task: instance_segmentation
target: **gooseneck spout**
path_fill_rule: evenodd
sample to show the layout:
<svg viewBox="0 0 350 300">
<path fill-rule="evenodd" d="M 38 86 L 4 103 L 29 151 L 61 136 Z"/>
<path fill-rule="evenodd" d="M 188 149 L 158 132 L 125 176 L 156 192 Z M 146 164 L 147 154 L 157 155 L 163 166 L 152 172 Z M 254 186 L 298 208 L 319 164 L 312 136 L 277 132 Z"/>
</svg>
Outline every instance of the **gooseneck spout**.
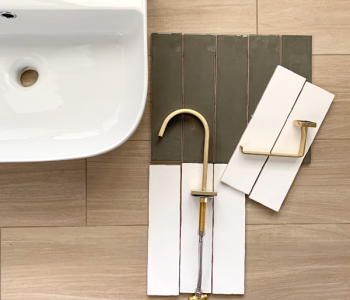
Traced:
<svg viewBox="0 0 350 300">
<path fill-rule="evenodd" d="M 159 132 L 159 137 L 163 137 L 166 128 L 169 121 L 175 116 L 181 114 L 191 114 L 197 117 L 202 122 L 204 129 L 204 144 L 203 161 L 202 190 L 206 192 L 207 186 L 207 175 L 208 163 L 209 141 L 209 128 L 208 124 L 206 120 L 201 114 L 196 111 L 189 109 L 180 109 L 173 112 L 167 116 L 163 123 Z"/>
</svg>

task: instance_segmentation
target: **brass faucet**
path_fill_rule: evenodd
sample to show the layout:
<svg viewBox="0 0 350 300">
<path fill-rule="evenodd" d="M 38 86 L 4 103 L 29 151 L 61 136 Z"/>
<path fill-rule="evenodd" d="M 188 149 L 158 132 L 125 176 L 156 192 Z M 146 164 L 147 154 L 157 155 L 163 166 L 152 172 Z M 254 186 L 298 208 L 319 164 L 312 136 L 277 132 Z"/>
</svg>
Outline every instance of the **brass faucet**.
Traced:
<svg viewBox="0 0 350 300">
<path fill-rule="evenodd" d="M 208 123 L 202 115 L 196 111 L 189 109 L 180 109 L 173 112 L 167 116 L 162 125 L 159 133 L 159 137 L 162 137 L 169 121 L 175 116 L 179 114 L 191 114 L 195 116 L 200 119 L 204 127 L 204 131 L 205 135 L 204 140 L 203 166 L 202 185 L 202 191 L 191 191 L 191 195 L 195 196 L 200 198 L 199 225 L 198 236 L 199 234 L 199 255 L 198 262 L 199 260 L 198 275 L 197 286 L 195 291 L 195 295 L 189 298 L 189 300 L 207 299 L 207 295 L 203 294 L 201 289 L 202 281 L 202 265 L 203 243 L 203 238 L 205 234 L 205 219 L 206 207 L 207 199 L 218 195 L 216 192 L 207 191 L 207 175 L 208 163 L 209 141 L 209 130 Z"/>
</svg>

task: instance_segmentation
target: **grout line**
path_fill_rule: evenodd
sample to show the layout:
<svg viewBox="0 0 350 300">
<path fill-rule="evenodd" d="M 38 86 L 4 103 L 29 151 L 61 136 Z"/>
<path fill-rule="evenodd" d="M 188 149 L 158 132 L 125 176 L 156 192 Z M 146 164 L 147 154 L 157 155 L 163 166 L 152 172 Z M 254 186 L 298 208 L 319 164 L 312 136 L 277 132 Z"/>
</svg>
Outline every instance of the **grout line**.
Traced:
<svg viewBox="0 0 350 300">
<path fill-rule="evenodd" d="M 214 64 L 214 108 L 213 115 L 214 113 L 213 120 L 213 163 L 216 163 L 217 153 L 216 155 L 217 150 L 217 146 L 216 139 L 217 141 L 216 130 L 216 122 L 217 116 L 216 112 L 217 92 L 217 54 L 218 50 L 217 45 L 217 34 L 215 37 L 215 45 Z"/>
<path fill-rule="evenodd" d="M 311 47 L 310 51 L 311 61 L 311 77 L 310 81 L 311 81 L 310 83 L 314 82 L 313 81 L 314 74 L 313 70 L 314 62 L 313 57 L 313 53 L 314 45 L 313 47 L 314 41 L 314 40 L 311 35 Z"/>
<path fill-rule="evenodd" d="M 137 139 L 138 140 L 134 139 L 129 139 L 128 142 L 132 141 L 137 142 L 149 142 L 152 140 L 150 139 L 146 140 L 140 139 L 141 140 Z"/>
<path fill-rule="evenodd" d="M 149 87 L 149 91 L 148 89 L 147 94 L 146 102 L 149 98 L 150 104 L 150 121 L 148 125 L 150 125 L 149 129 L 150 135 L 149 143 L 150 147 L 149 156 L 149 161 L 152 162 L 152 150 L 155 148 L 152 146 L 152 142 L 155 138 L 152 133 L 152 126 L 154 123 L 152 116 L 153 115 L 152 111 L 153 107 L 152 96 L 152 85 L 153 79 L 152 81 L 153 74 L 152 67 L 154 58 L 153 49 L 153 38 L 154 34 L 151 34 L 150 39 L 150 56 L 148 60 L 148 76 L 149 74 L 147 87 Z M 145 112 L 145 108 L 144 111 L 142 118 L 143 118 Z M 148 174 L 149 176 L 149 171 L 150 169 L 148 167 Z"/>
<path fill-rule="evenodd" d="M 100 228 L 107 227 L 147 227 L 150 225 L 146 224 L 126 224 L 114 225 L 110 224 L 112 225 L 100 225 L 78 226 L 17 226 L 1 227 L 1 231 L 3 229 L 24 229 L 22 230 L 29 229 L 45 229 L 50 228 L 48 229 L 63 228 L 72 228 L 70 229 L 79 228 L 93 228 L 102 227 Z M 308 223 L 281 222 L 277 223 L 245 223 L 246 226 L 273 226 L 290 225 L 294 226 L 303 225 L 350 225 L 350 222 L 342 222 L 334 223 L 336 222 L 314 223 Z"/>
<path fill-rule="evenodd" d="M 350 138 L 315 138 L 314 141 L 336 141 L 334 140 L 339 141 L 345 141 L 350 140 Z"/>
<path fill-rule="evenodd" d="M 312 53 L 312 56 L 349 56 L 350 54 L 350 53 L 339 54 L 337 53 L 331 54 L 333 53 L 327 53 L 323 54 L 319 53 Z"/>
<path fill-rule="evenodd" d="M 179 283 L 178 281 L 179 287 L 179 292 L 180 294 L 181 282 L 181 250 L 182 242 L 181 244 L 182 232 L 182 183 L 183 165 L 184 157 L 183 159 L 184 145 L 184 114 L 182 114 L 181 119 L 181 153 L 180 174 L 180 218 L 179 239 Z M 181 85 L 182 83 L 181 107 L 184 108 L 184 57 L 185 53 L 184 52 L 184 44 L 185 40 L 184 38 L 184 34 L 182 34 L 182 62 L 181 60 L 182 66 L 182 72 Z"/>
<path fill-rule="evenodd" d="M 279 63 L 282 67 L 282 62 L 283 48 L 282 39 L 282 35 L 280 35 L 279 38 L 280 39 L 279 42 L 279 49 L 280 47 L 279 52 Z"/>
<path fill-rule="evenodd" d="M 213 293 L 213 269 L 214 251 L 214 232 L 215 220 L 214 216 L 215 212 L 215 202 L 213 197 L 212 202 L 212 250 L 211 267 L 211 293 Z M 215 164 L 213 164 L 213 168 L 212 183 L 212 191 L 215 191 L 215 187 L 214 185 L 215 181 L 214 178 L 215 174 L 214 167 L 215 169 Z"/>
<path fill-rule="evenodd" d="M 246 226 L 279 226 L 283 225 L 286 226 L 290 225 L 294 226 L 303 225 L 350 225 L 350 223 L 347 222 L 343 223 L 288 223 L 282 222 L 284 223 L 260 223 L 262 224 L 256 223 L 246 223 Z"/>
<path fill-rule="evenodd" d="M 182 100 L 181 107 L 184 108 L 184 86 L 184 62 L 185 58 L 184 45 L 185 41 L 184 36 L 184 34 L 182 34 L 182 80 L 181 78 L 182 82 Z M 181 162 L 184 162 L 184 114 L 182 114 L 181 119 Z"/>
<path fill-rule="evenodd" d="M 316 56 L 350 56 L 350 53 L 333 53 L 335 54 L 329 53 L 314 53 L 311 55 Z M 251 35 L 255 35 L 253 34 L 248 34 L 248 36 Z M 265 35 L 269 35 L 267 34 L 262 34 Z M 304 36 L 303 34 L 302 36 Z M 150 56 L 149 54 L 148 56 Z"/>
<path fill-rule="evenodd" d="M 217 158 L 217 152 L 216 145 L 217 147 L 216 138 L 217 140 L 216 131 L 216 127 L 217 115 L 216 111 L 217 91 L 217 64 L 218 50 L 218 46 L 217 39 L 218 35 L 216 35 L 215 38 L 215 43 L 214 64 L 214 103 L 213 134 L 213 157 L 212 184 L 212 191 L 214 191 L 214 169 Z M 213 293 L 213 264 L 214 244 L 214 221 L 215 223 L 214 216 L 215 208 L 214 203 L 215 203 L 213 198 L 212 203 L 212 241 L 211 270 L 211 293 Z"/>
</svg>

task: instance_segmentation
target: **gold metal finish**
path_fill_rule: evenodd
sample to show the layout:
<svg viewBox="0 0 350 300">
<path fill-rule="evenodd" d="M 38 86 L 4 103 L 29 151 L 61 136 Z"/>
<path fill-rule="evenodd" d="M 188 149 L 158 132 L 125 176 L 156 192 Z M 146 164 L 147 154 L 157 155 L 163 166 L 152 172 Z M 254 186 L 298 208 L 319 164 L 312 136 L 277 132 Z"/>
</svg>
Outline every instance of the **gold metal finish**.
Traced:
<svg viewBox="0 0 350 300">
<path fill-rule="evenodd" d="M 199 226 L 199 231 L 205 231 L 205 218 L 206 204 L 206 200 L 204 203 L 204 200 L 202 203 L 202 197 L 201 200 L 200 205 L 200 209 Z M 204 197 L 203 201 L 204 199 L 205 199 Z"/>
<path fill-rule="evenodd" d="M 207 300 L 208 298 L 208 296 L 206 294 L 202 294 L 200 297 L 194 296 L 187 298 L 190 300 Z"/>
<path fill-rule="evenodd" d="M 205 191 L 198 191 L 192 190 L 191 193 L 192 196 L 199 197 L 209 197 L 209 198 L 217 196 L 217 192 Z"/>
<path fill-rule="evenodd" d="M 180 109 L 173 112 L 167 116 L 162 125 L 159 133 L 159 137 L 163 136 L 168 123 L 173 117 L 179 114 L 191 114 L 195 116 L 200 119 L 204 127 L 204 135 L 205 133 L 204 142 L 203 165 L 202 186 L 202 191 L 206 193 L 207 187 L 207 174 L 208 164 L 209 142 L 209 130 L 208 123 L 202 115 L 196 111 L 189 109 Z M 205 205 L 201 205 L 200 208 L 199 229 L 205 226 Z M 201 199 L 201 203 L 206 203 L 202 201 L 202 196 Z M 195 192 L 196 194 L 196 190 L 191 193 Z"/>
<path fill-rule="evenodd" d="M 202 187 L 202 191 L 206 191 L 207 187 L 207 173 L 208 163 L 209 141 L 209 129 L 208 124 L 204 117 L 199 113 L 196 111 L 189 109 L 179 109 L 168 115 L 168 116 L 164 121 L 162 125 L 159 133 L 159 137 L 162 137 L 164 134 L 164 132 L 169 121 L 175 116 L 179 114 L 191 114 L 197 117 L 203 123 L 205 136 L 204 139 L 204 144 L 203 165 Z"/>
<path fill-rule="evenodd" d="M 293 124 L 300 127 L 301 129 L 301 138 L 300 143 L 299 150 L 297 154 L 290 154 L 282 153 L 284 154 L 276 153 L 264 152 L 260 152 L 248 150 L 244 150 L 242 146 L 240 146 L 241 152 L 245 154 L 252 155 L 272 156 L 285 157 L 299 158 L 303 156 L 305 152 L 305 148 L 308 129 L 310 127 L 316 128 L 317 124 L 316 123 L 308 121 L 295 120 L 294 122 L 293 120 Z"/>
</svg>

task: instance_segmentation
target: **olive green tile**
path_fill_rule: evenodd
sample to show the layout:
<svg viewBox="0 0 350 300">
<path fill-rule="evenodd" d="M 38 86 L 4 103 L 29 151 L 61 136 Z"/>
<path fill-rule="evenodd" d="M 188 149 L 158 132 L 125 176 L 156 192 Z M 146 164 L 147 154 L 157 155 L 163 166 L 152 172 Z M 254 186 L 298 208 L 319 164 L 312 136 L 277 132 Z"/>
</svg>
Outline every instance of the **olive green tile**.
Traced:
<svg viewBox="0 0 350 300">
<path fill-rule="evenodd" d="M 248 54 L 248 36 L 219 35 L 217 38 L 217 58 L 216 101 L 216 157 L 215 163 L 228 163 L 246 127 L 247 95 Z"/>
<path fill-rule="evenodd" d="M 288 69 L 306 78 L 308 82 L 312 82 L 312 36 L 298 36 L 286 35 L 282 37 L 282 65 Z M 311 163 L 311 147 L 308 152 L 303 161 L 303 164 L 307 164 Z"/>
<path fill-rule="evenodd" d="M 306 78 L 308 82 L 312 82 L 312 36 L 299 36 L 283 35 L 282 38 L 282 66 Z"/>
<path fill-rule="evenodd" d="M 151 46 L 152 58 L 151 70 L 152 74 L 151 98 L 152 103 L 151 118 L 151 161 L 155 162 L 160 161 L 181 161 L 181 156 L 182 116 L 174 117 L 169 123 L 163 138 L 158 138 L 158 133 L 163 122 L 168 114 L 182 107 L 182 34 L 152 34 Z"/>
<path fill-rule="evenodd" d="M 276 66 L 280 64 L 280 36 L 276 35 L 251 35 L 249 38 L 249 89 L 248 121 L 250 120 L 267 86 L 269 81 L 273 74 Z"/>
<path fill-rule="evenodd" d="M 302 164 L 310 164 L 311 162 L 312 152 L 312 148 L 310 147 L 308 151 L 303 160 Z"/>
<path fill-rule="evenodd" d="M 203 115 L 208 123 L 210 132 L 209 151 L 209 162 L 213 162 L 213 136 L 214 102 L 214 78 L 215 64 L 216 38 L 214 35 L 184 35 L 184 108 L 194 109 Z M 184 122 L 183 126 L 184 130 L 183 143 L 183 162 L 202 162 L 203 156 L 204 131 L 201 121 L 194 117 L 189 115 L 184 115 Z"/>
</svg>

